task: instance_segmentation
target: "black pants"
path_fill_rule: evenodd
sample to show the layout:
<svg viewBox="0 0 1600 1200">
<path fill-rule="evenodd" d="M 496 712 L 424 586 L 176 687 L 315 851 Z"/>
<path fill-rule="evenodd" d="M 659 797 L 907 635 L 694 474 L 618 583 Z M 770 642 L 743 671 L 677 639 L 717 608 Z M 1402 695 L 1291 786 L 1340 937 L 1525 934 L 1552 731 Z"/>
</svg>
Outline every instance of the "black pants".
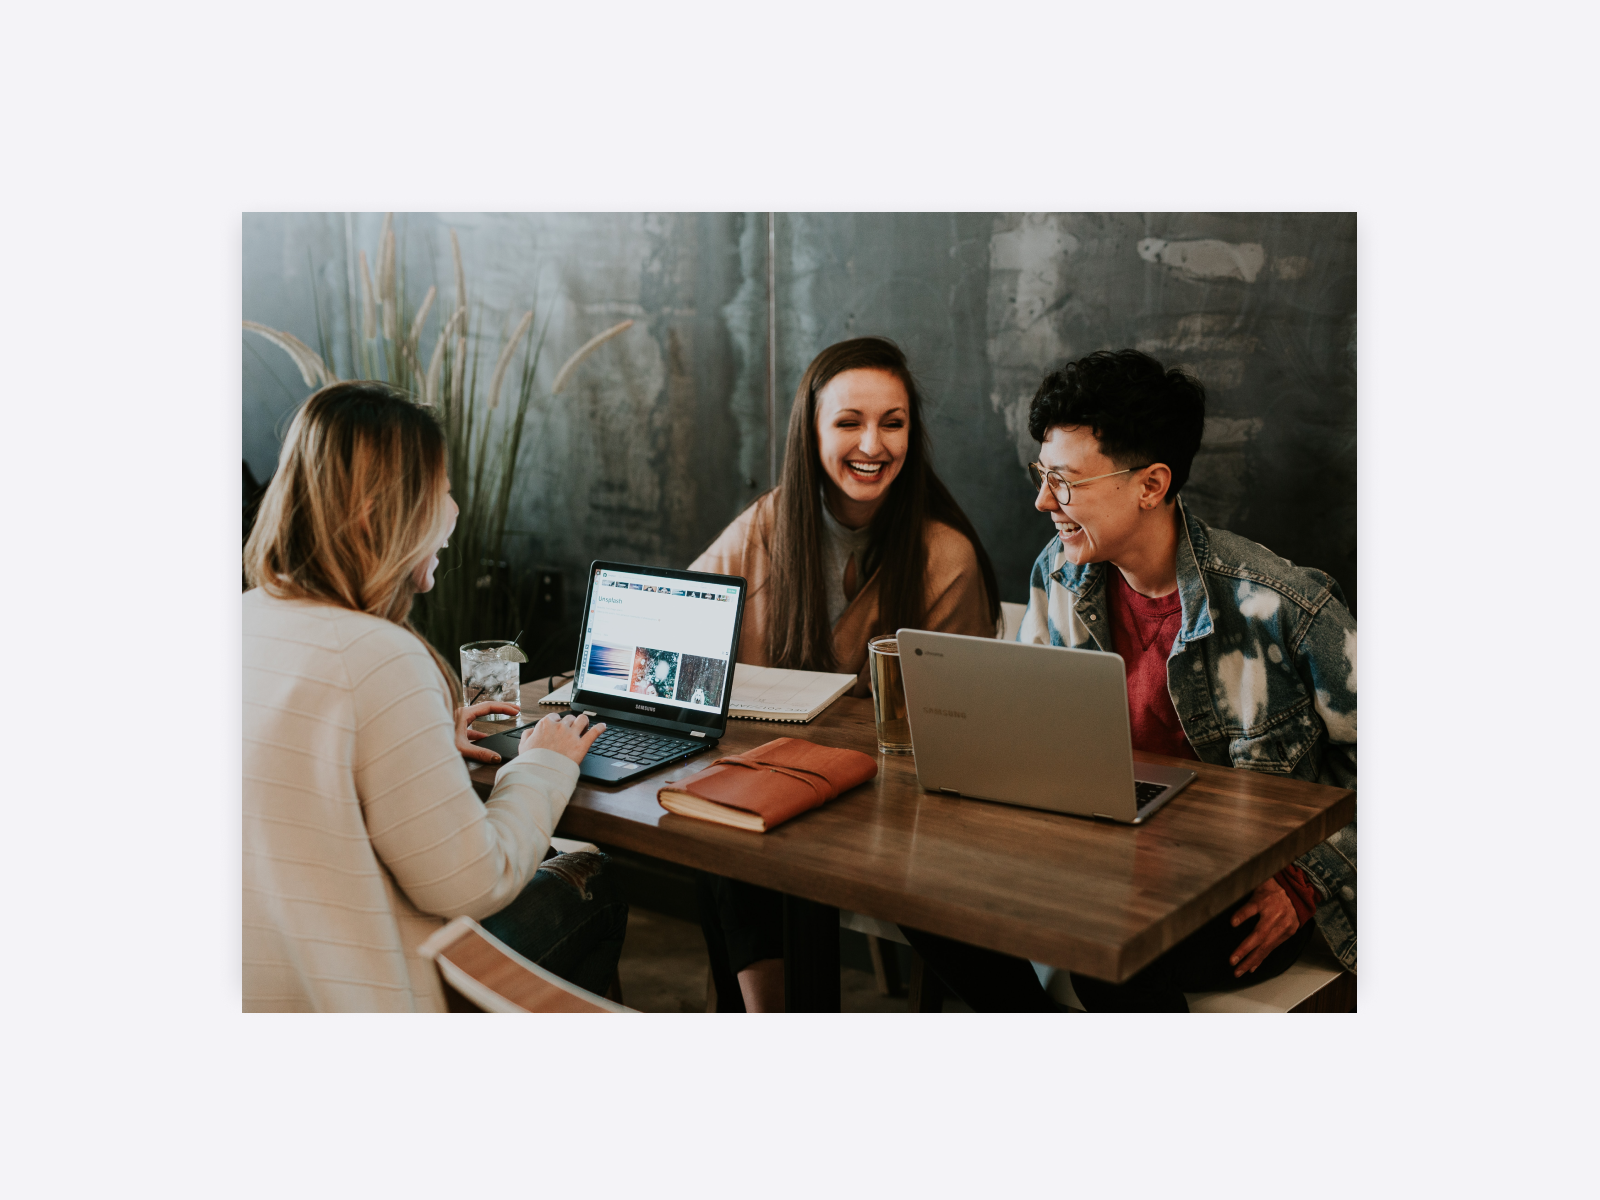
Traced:
<svg viewBox="0 0 1600 1200">
<path fill-rule="evenodd" d="M 1255 972 L 1237 980 L 1227 960 L 1259 920 L 1253 916 L 1236 928 L 1229 924 L 1234 911 L 1246 902 L 1241 900 L 1122 984 L 1113 984 L 1072 972 L 1072 985 L 1087 1011 L 1148 1012 L 1187 1012 L 1186 992 L 1230 990 L 1270 979 L 1282 973 L 1298 959 L 1315 928 L 1310 920 L 1273 951 Z M 1047 995 L 1029 961 L 901 926 L 909 942 L 950 991 L 976 1012 L 1059 1011 L 1061 1007 Z"/>
<path fill-rule="evenodd" d="M 719 1012 L 745 1012 L 736 974 L 756 962 L 784 956 L 783 896 L 777 891 L 703 872 L 696 872 L 701 924 L 709 955 L 717 995 Z"/>
<path fill-rule="evenodd" d="M 627 928 L 628 908 L 621 883 L 607 855 L 589 851 L 561 854 L 551 848 L 531 881 L 508 906 L 480 922 L 484 929 L 530 960 L 589 991 L 604 995 L 614 979 Z"/>
</svg>

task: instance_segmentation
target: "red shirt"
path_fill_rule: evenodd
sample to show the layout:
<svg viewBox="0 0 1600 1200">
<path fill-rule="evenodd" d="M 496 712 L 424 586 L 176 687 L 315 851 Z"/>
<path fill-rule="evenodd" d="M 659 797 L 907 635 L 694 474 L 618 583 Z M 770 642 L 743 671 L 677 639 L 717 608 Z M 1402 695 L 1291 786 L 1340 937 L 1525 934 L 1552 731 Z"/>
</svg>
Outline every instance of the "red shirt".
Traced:
<svg viewBox="0 0 1600 1200">
<path fill-rule="evenodd" d="M 1166 663 L 1182 624 L 1181 595 L 1175 590 L 1167 596 L 1150 598 L 1133 591 L 1116 567 L 1107 563 L 1109 614 L 1114 647 L 1125 663 L 1133 750 L 1190 759 L 1198 759 L 1182 728 L 1169 694 Z M 1301 925 L 1315 911 L 1315 891 L 1301 868 L 1292 864 L 1273 877 L 1288 895 Z"/>
</svg>

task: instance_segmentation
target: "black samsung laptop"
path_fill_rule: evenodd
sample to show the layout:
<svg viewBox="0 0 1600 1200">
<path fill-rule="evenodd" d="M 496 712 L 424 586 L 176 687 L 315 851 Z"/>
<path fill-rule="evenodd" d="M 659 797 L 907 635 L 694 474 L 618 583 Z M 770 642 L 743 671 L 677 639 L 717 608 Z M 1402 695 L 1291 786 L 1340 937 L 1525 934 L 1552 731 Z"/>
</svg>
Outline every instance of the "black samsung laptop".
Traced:
<svg viewBox="0 0 1600 1200">
<path fill-rule="evenodd" d="M 570 710 L 608 725 L 579 767 L 583 778 L 616 784 L 716 745 L 726 728 L 747 583 L 744 578 L 597 561 L 591 566 Z M 476 743 L 500 754 L 503 762 L 515 758 L 524 724 Z"/>
</svg>

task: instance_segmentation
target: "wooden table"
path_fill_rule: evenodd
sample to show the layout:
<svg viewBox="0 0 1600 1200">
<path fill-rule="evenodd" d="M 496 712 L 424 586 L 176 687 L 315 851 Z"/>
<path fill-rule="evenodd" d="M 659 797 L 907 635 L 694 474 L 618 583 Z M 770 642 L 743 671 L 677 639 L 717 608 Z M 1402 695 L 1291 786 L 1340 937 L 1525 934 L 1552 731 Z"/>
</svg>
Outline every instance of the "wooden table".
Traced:
<svg viewBox="0 0 1600 1200">
<path fill-rule="evenodd" d="M 794 946 L 794 967 L 818 973 L 791 992 L 795 1009 L 838 1007 L 837 908 L 847 909 L 1115 982 L 1126 979 L 1355 816 L 1355 794 L 1349 790 L 1166 757 L 1135 755 L 1139 760 L 1192 767 L 1200 777 L 1142 826 L 1135 827 L 921 791 L 911 756 L 880 756 L 876 779 L 765 834 L 758 834 L 667 813 L 655 801 L 661 785 L 703 769 L 716 755 L 708 752 L 624 786 L 579 782 L 558 829 L 562 836 L 596 841 L 773 888 L 798 899 L 791 916 L 805 931 Z M 743 752 L 780 735 L 877 753 L 870 701 L 845 697 L 807 726 L 731 719 L 718 753 Z M 471 772 L 480 792 L 487 794 L 495 769 L 484 767 Z M 524 687 L 529 719 L 556 710 L 540 708 Z"/>
</svg>

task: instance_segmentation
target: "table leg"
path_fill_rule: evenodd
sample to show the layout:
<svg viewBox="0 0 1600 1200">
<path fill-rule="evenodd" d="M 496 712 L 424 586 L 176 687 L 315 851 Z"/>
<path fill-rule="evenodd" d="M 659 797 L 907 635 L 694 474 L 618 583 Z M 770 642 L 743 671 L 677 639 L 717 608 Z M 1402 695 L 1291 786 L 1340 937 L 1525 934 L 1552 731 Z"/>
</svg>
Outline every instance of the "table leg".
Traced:
<svg viewBox="0 0 1600 1200">
<path fill-rule="evenodd" d="M 900 981 L 898 957 L 895 944 L 871 935 L 866 935 L 870 959 L 880 995 L 887 997 L 898 997 L 902 992 Z"/>
<path fill-rule="evenodd" d="M 944 988 L 940 979 L 921 957 L 913 951 L 913 961 L 909 991 L 908 1012 L 943 1012 Z"/>
<path fill-rule="evenodd" d="M 838 908 L 784 895 L 784 917 L 785 1007 L 788 1012 L 840 1012 L 839 914 Z"/>
</svg>

